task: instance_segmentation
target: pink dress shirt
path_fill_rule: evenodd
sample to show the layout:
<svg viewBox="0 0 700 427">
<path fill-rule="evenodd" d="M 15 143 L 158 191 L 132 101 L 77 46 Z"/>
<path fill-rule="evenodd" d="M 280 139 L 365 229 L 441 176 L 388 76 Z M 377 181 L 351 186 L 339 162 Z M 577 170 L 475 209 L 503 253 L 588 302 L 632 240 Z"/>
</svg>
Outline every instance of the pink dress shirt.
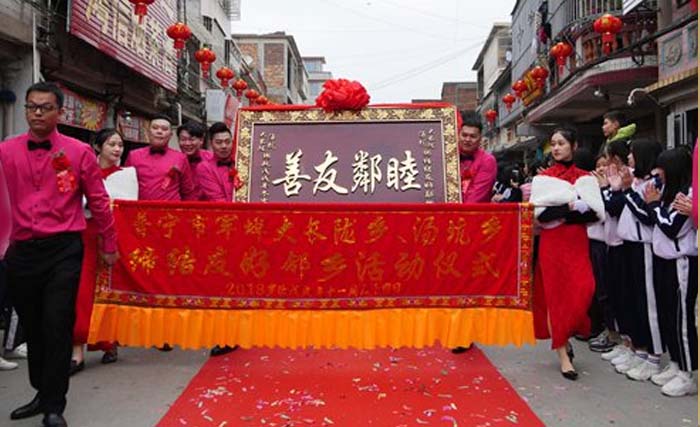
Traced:
<svg viewBox="0 0 700 427">
<path fill-rule="evenodd" d="M 193 176 L 193 179 L 195 186 L 200 193 L 200 200 L 204 200 L 201 193 L 200 177 L 204 168 L 204 164 L 214 159 L 214 154 L 210 151 L 200 149 L 192 156 L 188 156 L 188 159 Z"/>
<path fill-rule="evenodd" d="M 487 203 L 491 201 L 493 191 L 493 187 L 496 180 L 497 170 L 497 163 L 494 156 L 480 148 L 475 151 L 472 159 L 468 159 L 460 161 L 460 173 L 463 174 L 465 170 L 469 170 L 471 177 L 469 184 L 465 192 L 462 193 L 462 199 L 463 203 Z"/>
<path fill-rule="evenodd" d="M 9 200 L 9 196 L 7 193 L 7 188 L 1 161 L 0 163 L 0 260 L 3 260 L 5 252 L 9 244 L 10 234 L 12 229 L 11 212 Z"/>
<path fill-rule="evenodd" d="M 692 201 L 693 205 L 692 210 L 692 218 L 694 226 L 697 227 L 698 223 L 698 158 L 698 144 L 696 139 L 693 155 L 692 172 Z"/>
<path fill-rule="evenodd" d="M 211 201 L 222 201 L 229 202 L 233 201 L 233 182 L 230 177 L 230 171 L 233 165 L 218 165 L 216 157 L 211 160 L 203 163 L 202 172 L 200 176 L 200 183 L 204 200 Z"/>
<path fill-rule="evenodd" d="M 62 135 L 56 129 L 45 139 L 51 142 L 50 150 L 37 149 L 32 151 L 28 150 L 29 133 L 12 138 L 0 144 L 0 164 L 4 170 L 12 216 L 11 242 L 50 237 L 60 233 L 82 231 L 87 227 L 81 200 L 84 194 L 96 224 L 98 233 L 102 238 L 102 250 L 106 253 L 115 253 L 117 249 L 114 221 L 110 208 L 110 201 L 104 186 L 100 170 L 95 155 L 90 146 L 72 138 Z M 70 164 L 70 170 L 75 179 L 75 188 L 64 192 L 60 191 L 57 178 L 57 172 L 52 165 L 53 157 L 62 152 Z"/>
<path fill-rule="evenodd" d="M 164 154 L 150 153 L 150 147 L 145 147 L 130 152 L 125 165 L 135 167 L 139 185 L 139 200 L 164 200 L 168 201 L 189 200 L 198 200 L 200 194 L 194 182 L 191 168 L 185 154 L 166 147 Z"/>
</svg>

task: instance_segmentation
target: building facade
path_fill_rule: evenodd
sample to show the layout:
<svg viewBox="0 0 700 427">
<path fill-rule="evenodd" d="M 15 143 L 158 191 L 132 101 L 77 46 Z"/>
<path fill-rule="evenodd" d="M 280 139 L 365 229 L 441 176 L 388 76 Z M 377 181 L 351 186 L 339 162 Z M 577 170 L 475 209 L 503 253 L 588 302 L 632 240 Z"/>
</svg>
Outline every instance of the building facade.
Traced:
<svg viewBox="0 0 700 427">
<path fill-rule="evenodd" d="M 318 57 L 303 57 L 302 60 L 309 77 L 309 97 L 306 102 L 307 104 L 314 105 L 316 99 L 323 90 L 323 84 L 327 81 L 333 79 L 332 72 L 324 70 L 324 67 L 326 63 L 325 57 L 320 56 Z"/>
<path fill-rule="evenodd" d="M 251 34 L 234 34 L 233 39 L 239 47 L 245 61 L 253 67 L 261 70 L 267 89 L 268 98 L 273 102 L 281 104 L 305 104 L 310 97 L 309 76 L 304 66 L 302 59 L 293 36 L 280 32 L 259 35 Z"/>
<path fill-rule="evenodd" d="M 478 99 L 477 94 L 477 82 L 444 82 L 442 87 L 441 96 L 441 101 L 453 104 L 456 106 L 459 111 L 472 112 L 476 111 Z"/>
<path fill-rule="evenodd" d="M 472 68 L 477 74 L 477 105 L 475 109 L 476 113 L 483 117 L 485 112 L 492 109 L 498 111 L 499 99 L 499 89 L 496 84 L 505 71 L 509 68 L 512 57 L 511 27 L 509 23 L 495 23 L 492 27 L 487 39 Z M 493 122 L 485 121 L 485 130 L 483 134 L 487 141 L 487 149 L 494 152 L 499 146 L 501 128 L 497 119 Z"/>
</svg>

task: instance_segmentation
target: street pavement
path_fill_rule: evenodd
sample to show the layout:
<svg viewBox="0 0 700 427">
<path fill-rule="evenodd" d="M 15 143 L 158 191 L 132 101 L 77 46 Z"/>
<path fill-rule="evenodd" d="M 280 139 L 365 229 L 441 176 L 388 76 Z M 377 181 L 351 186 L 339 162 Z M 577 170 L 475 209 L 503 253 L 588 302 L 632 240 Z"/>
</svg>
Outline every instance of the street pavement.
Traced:
<svg viewBox="0 0 700 427">
<path fill-rule="evenodd" d="M 574 342 L 576 353 L 575 364 L 581 377 L 575 382 L 568 381 L 559 374 L 556 357 L 549 349 L 549 341 L 544 341 L 533 347 L 480 347 L 547 426 L 556 427 L 685 427 L 698 425 L 698 396 L 671 399 L 661 395 L 659 388 L 650 383 L 633 382 L 616 373 L 610 364 L 600 359 L 599 354 L 588 351 L 584 343 Z M 120 348 L 120 361 L 111 365 L 99 365 L 100 353 L 89 353 L 85 370 L 74 376 L 71 380 L 66 417 L 71 427 L 153 426 L 158 422 L 208 357 L 208 351 L 175 351 L 164 353 L 154 349 Z M 17 427 L 36 427 L 41 425 L 41 417 L 11 422 L 8 414 L 16 407 L 29 401 L 34 395 L 28 384 L 26 361 L 20 361 L 20 367 L 12 371 L 0 372 L 0 426 Z"/>
</svg>

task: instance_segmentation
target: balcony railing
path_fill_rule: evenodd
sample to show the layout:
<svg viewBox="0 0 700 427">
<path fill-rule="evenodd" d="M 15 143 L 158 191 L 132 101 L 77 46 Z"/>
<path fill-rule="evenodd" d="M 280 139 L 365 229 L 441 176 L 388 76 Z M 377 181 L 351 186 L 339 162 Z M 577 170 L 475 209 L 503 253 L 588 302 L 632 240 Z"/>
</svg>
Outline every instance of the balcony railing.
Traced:
<svg viewBox="0 0 700 427">
<path fill-rule="evenodd" d="M 616 15 L 621 15 L 623 10 L 622 6 L 623 0 L 560 0 L 550 2 L 550 22 L 552 26 L 552 34 L 555 36 L 561 32 L 577 26 L 584 23 L 593 21 L 603 14 L 608 13 Z M 654 13 L 658 6 L 658 0 L 646 0 L 644 3 L 645 8 L 640 6 L 641 13 L 648 14 L 650 11 Z M 633 12 L 631 16 L 635 16 L 637 12 Z"/>
</svg>

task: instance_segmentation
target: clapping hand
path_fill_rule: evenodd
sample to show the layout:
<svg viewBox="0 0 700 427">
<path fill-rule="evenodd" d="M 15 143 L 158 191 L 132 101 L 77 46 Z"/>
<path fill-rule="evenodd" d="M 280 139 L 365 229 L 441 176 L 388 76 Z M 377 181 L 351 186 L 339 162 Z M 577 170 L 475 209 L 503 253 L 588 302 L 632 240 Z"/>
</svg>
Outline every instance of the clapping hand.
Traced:
<svg viewBox="0 0 700 427">
<path fill-rule="evenodd" d="M 604 174 L 599 173 L 595 170 L 591 172 L 591 175 L 595 177 L 597 179 L 599 187 L 602 188 L 608 187 L 611 184 L 609 184 L 607 176 Z"/>
<path fill-rule="evenodd" d="M 677 193 L 677 194 L 671 207 L 676 210 L 683 215 L 687 216 L 691 216 L 693 207 L 693 202 L 691 198 L 686 195 L 682 193 Z"/>
<path fill-rule="evenodd" d="M 607 169 L 607 174 L 606 178 L 611 187 L 612 191 L 619 191 L 622 187 L 622 179 L 620 171 L 617 165 L 611 164 Z"/>
<path fill-rule="evenodd" d="M 650 183 L 645 187 L 644 192 L 644 199 L 646 203 L 650 203 L 658 201 L 661 199 L 661 193 L 653 183 Z"/>
</svg>

